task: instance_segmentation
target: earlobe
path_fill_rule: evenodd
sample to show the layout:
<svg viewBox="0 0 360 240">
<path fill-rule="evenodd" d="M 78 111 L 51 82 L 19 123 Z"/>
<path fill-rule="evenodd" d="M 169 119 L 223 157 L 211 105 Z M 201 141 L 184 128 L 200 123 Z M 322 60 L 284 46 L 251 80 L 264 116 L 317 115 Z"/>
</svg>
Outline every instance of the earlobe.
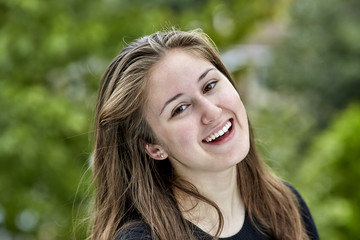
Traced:
<svg viewBox="0 0 360 240">
<path fill-rule="evenodd" d="M 160 145 L 154 144 L 145 143 L 145 152 L 152 158 L 156 160 L 161 160 L 166 159 L 168 155 L 167 154 Z"/>
</svg>

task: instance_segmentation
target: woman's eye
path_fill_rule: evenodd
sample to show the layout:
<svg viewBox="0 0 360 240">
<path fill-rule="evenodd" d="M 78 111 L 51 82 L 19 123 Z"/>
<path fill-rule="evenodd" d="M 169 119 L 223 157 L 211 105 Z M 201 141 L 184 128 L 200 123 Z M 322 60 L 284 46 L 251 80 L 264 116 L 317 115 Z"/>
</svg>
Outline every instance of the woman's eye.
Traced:
<svg viewBox="0 0 360 240">
<path fill-rule="evenodd" d="M 217 82 L 212 82 L 208 84 L 204 87 L 203 92 L 204 93 L 208 92 L 209 91 L 215 87 L 216 83 Z"/>
<path fill-rule="evenodd" d="M 178 107 L 173 111 L 172 116 L 175 116 L 183 112 L 188 106 L 189 105 L 182 105 Z"/>
</svg>

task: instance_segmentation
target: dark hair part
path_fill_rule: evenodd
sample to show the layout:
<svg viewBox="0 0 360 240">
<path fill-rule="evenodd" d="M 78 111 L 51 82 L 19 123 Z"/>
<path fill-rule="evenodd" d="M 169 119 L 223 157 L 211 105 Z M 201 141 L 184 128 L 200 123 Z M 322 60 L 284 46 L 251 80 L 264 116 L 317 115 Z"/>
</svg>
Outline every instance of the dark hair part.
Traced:
<svg viewBox="0 0 360 240">
<path fill-rule="evenodd" d="M 144 108 L 147 96 L 146 86 L 149 78 L 149 72 L 153 65 L 161 59 L 167 51 L 177 48 L 196 54 L 210 62 L 234 84 L 230 74 L 220 59 L 219 54 L 216 47 L 207 35 L 200 30 L 185 32 L 173 30 L 167 32 L 160 32 L 138 39 L 123 49 L 110 65 L 104 75 L 100 86 L 95 116 L 95 143 L 93 168 L 96 197 L 92 223 L 90 225 L 90 232 L 89 239 L 98 240 L 105 240 L 114 239 L 119 232 L 124 230 L 135 221 L 137 216 L 150 227 L 154 238 L 164 240 L 173 240 L 194 239 L 188 225 L 179 208 L 173 192 L 175 188 L 199 200 L 208 203 L 216 209 L 219 215 L 219 227 L 215 239 L 220 235 L 223 225 L 223 220 L 221 212 L 215 203 L 199 194 L 194 186 L 176 176 L 171 165 L 167 160 L 157 161 L 150 158 L 144 151 L 144 142 L 152 143 L 156 142 L 156 138 L 144 117 Z M 263 233 L 276 239 L 303 240 L 308 240 L 301 218 L 297 201 L 291 190 L 280 180 L 271 174 L 256 152 L 252 132 L 250 138 L 250 150 L 245 159 L 237 165 L 239 189 L 246 209 L 251 219 Z"/>
</svg>

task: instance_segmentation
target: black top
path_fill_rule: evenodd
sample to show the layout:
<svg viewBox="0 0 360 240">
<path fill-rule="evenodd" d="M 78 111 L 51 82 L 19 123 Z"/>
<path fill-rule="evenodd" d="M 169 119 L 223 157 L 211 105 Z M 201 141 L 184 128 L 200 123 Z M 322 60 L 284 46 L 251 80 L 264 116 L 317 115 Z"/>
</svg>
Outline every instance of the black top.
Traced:
<svg viewBox="0 0 360 240">
<path fill-rule="evenodd" d="M 245 216 L 244 223 L 240 231 L 236 234 L 230 237 L 223 238 L 219 238 L 219 240 L 271 240 L 269 237 L 265 236 L 258 231 L 251 221 L 246 211 Z M 150 228 L 144 224 L 137 224 L 139 225 L 134 225 L 123 231 L 119 234 L 115 240 L 152 240 Z M 301 213 L 306 230 L 310 239 L 311 240 L 318 240 L 320 239 L 314 222 L 310 212 L 305 202 L 298 192 L 291 186 L 289 185 L 297 197 L 300 205 Z M 193 232 L 196 239 L 207 240 L 212 240 L 212 236 L 206 233 L 192 223 L 188 222 L 190 228 Z"/>
</svg>

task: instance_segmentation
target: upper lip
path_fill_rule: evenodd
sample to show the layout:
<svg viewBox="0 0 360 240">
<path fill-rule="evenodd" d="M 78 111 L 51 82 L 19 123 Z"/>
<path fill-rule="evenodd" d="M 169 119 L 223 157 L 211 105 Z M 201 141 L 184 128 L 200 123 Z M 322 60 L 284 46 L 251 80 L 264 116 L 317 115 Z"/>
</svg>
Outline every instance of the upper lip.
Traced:
<svg viewBox="0 0 360 240">
<path fill-rule="evenodd" d="M 231 119 L 228 119 L 223 122 L 222 123 L 222 124 L 217 125 L 217 127 L 211 130 L 211 133 L 209 134 L 204 138 L 203 139 L 202 141 L 206 141 L 207 138 L 211 136 L 211 135 L 216 133 L 224 127 L 228 121 L 231 121 Z"/>
</svg>

